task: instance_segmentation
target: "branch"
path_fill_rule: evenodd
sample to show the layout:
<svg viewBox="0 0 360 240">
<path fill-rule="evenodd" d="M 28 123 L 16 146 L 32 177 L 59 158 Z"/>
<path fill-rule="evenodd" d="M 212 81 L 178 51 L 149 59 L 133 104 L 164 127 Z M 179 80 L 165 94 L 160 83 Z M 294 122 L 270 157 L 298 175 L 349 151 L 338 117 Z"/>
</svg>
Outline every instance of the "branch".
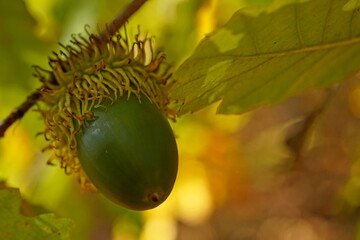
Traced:
<svg viewBox="0 0 360 240">
<path fill-rule="evenodd" d="M 126 22 L 130 16 L 138 10 L 147 0 L 135 0 L 130 4 L 129 4 L 127 8 L 109 25 L 99 34 L 101 41 L 105 43 L 109 41 L 110 38 L 116 34 L 116 33 L 120 28 Z"/>
<path fill-rule="evenodd" d="M 22 118 L 27 111 L 41 98 L 41 94 L 39 90 L 43 88 L 43 87 L 35 92 L 28 96 L 26 100 L 18 107 L 13 110 L 3 121 L 0 121 L 0 138 L 4 137 L 6 131 L 13 123 Z M 108 42 L 110 39 L 120 28 L 128 19 L 131 15 L 135 13 L 147 0 L 133 0 L 133 2 L 120 14 L 118 16 L 108 27 L 99 34 L 100 40 L 104 43 Z"/>
<path fill-rule="evenodd" d="M 20 106 L 16 108 L 9 114 L 7 118 L 6 118 L 2 121 L 0 121 L 0 138 L 4 136 L 5 132 L 13 123 L 19 119 L 21 119 L 26 112 L 40 99 L 41 95 L 40 91 L 38 89 L 37 91 L 28 96 L 25 102 L 23 102 Z"/>
</svg>

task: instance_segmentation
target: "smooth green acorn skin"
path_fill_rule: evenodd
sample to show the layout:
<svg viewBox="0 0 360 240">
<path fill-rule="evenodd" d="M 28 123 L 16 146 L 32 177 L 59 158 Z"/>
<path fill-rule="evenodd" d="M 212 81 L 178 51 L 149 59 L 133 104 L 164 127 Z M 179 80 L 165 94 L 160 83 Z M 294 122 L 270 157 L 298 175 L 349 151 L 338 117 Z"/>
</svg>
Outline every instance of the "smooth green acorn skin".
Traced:
<svg viewBox="0 0 360 240">
<path fill-rule="evenodd" d="M 145 210 L 153 208 L 165 201 L 172 189 L 177 175 L 178 165 L 178 152 L 175 138 L 169 123 L 159 109 L 148 100 L 145 96 L 141 96 L 141 104 L 136 96 L 132 95 L 128 101 L 124 98 L 107 107 L 107 110 L 94 110 L 94 120 L 88 121 L 78 135 L 78 153 L 80 161 L 85 172 L 94 185 L 107 197 L 122 206 L 134 210 Z"/>
</svg>

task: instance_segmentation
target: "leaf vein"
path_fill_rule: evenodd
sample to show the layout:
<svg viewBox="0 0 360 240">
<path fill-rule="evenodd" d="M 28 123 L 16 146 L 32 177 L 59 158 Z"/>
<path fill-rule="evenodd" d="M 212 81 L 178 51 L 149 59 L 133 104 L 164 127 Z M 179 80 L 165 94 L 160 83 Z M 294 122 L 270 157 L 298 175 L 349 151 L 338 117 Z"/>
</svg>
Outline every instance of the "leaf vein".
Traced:
<svg viewBox="0 0 360 240">
<path fill-rule="evenodd" d="M 309 53 L 305 55 L 298 59 L 295 63 L 291 64 L 290 64 L 284 68 L 272 77 L 267 79 L 266 81 L 260 83 L 262 84 L 260 85 L 255 86 L 252 90 L 247 92 L 243 95 L 240 97 L 245 98 L 251 95 L 260 89 L 263 88 L 275 80 L 277 77 L 291 69 L 292 67 L 302 61 L 311 54 L 309 54 Z M 230 85 L 230 87 L 232 87 L 238 83 L 235 82 L 234 84 Z"/>
<path fill-rule="evenodd" d="M 244 60 L 262 58 L 268 58 L 279 57 L 297 54 L 309 52 L 313 52 L 317 51 L 328 50 L 338 47 L 359 43 L 360 41 L 360 37 L 356 37 L 358 38 L 354 38 L 342 41 L 331 43 L 320 45 L 311 46 L 303 48 L 295 49 L 281 52 L 267 53 L 259 54 L 255 55 L 239 56 L 235 55 L 219 56 L 213 56 L 202 58 L 196 58 L 196 60 L 206 60 L 214 58 L 223 59 L 231 59 Z"/>
<path fill-rule="evenodd" d="M 206 95 L 207 93 L 212 91 L 218 87 L 219 87 L 220 84 L 224 84 L 230 80 L 234 78 L 240 77 L 240 76 L 249 72 L 272 60 L 274 58 L 269 58 L 262 62 L 251 68 L 247 69 L 246 70 L 236 74 L 235 75 L 225 79 L 222 79 L 222 81 L 219 81 L 216 85 L 202 93 L 199 97 L 202 97 Z"/>
<path fill-rule="evenodd" d="M 305 47 L 305 45 L 301 30 L 299 19 L 298 7 L 297 6 L 299 5 L 295 4 L 294 3 L 295 19 L 297 35 L 299 42 L 300 47 L 303 48 Z"/>
<path fill-rule="evenodd" d="M 326 59 L 326 56 L 332 51 L 326 51 L 328 52 L 324 52 L 324 53 L 319 59 L 315 59 L 313 60 L 317 62 L 313 64 L 310 64 L 306 70 L 300 75 L 295 80 L 289 89 L 289 91 L 291 91 L 295 89 L 301 83 L 304 78 L 309 72 L 312 69 L 321 65 L 320 63 L 325 59 Z"/>
<path fill-rule="evenodd" d="M 322 38 L 321 42 L 323 43 L 325 40 L 325 36 L 328 24 L 330 13 L 331 15 L 333 3 L 334 0 L 331 0 L 329 6 L 324 22 L 323 30 L 322 34 Z"/>
<path fill-rule="evenodd" d="M 255 50 L 255 54 L 258 54 L 260 51 L 256 41 L 255 35 L 251 32 L 247 22 L 243 16 L 244 15 L 240 15 L 243 21 L 242 21 L 244 25 L 245 29 L 246 27 L 246 32 L 250 35 L 248 36 L 252 39 L 251 43 L 252 41 L 254 49 Z"/>
<path fill-rule="evenodd" d="M 352 30 L 353 28 L 353 24 L 354 18 L 356 14 L 359 10 L 359 8 L 360 7 L 355 7 L 352 12 L 352 13 L 349 26 L 349 37 L 350 39 L 353 38 L 353 34 Z M 360 0 L 357 0 L 356 5 L 357 6 L 359 5 L 359 2 Z"/>
</svg>

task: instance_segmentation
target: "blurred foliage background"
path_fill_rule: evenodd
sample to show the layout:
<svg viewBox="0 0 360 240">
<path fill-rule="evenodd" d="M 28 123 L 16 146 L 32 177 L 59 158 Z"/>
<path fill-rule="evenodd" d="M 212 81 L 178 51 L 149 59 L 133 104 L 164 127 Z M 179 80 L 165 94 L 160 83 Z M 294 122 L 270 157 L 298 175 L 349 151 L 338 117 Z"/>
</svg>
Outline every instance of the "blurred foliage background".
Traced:
<svg viewBox="0 0 360 240">
<path fill-rule="evenodd" d="M 65 175 L 60 168 L 46 165 L 48 154 L 41 151 L 46 144 L 42 136 L 35 137 L 37 133 L 42 131 L 43 124 L 38 113 L 30 111 L 23 119 L 12 126 L 0 141 L 0 176 L 9 186 L 19 188 L 23 196 L 32 204 L 42 206 L 41 212 L 54 212 L 57 216 L 72 219 L 74 226 L 71 239 L 83 240 L 108 239 L 118 240 L 229 239 L 279 239 L 283 240 L 360 239 L 359 225 L 360 183 L 359 143 L 360 139 L 360 84 L 359 75 L 328 89 L 311 89 L 276 106 L 260 108 L 242 115 L 216 115 L 216 104 L 192 115 L 185 115 L 173 124 L 178 143 L 180 158 L 179 174 L 173 192 L 165 203 L 153 210 L 142 212 L 129 211 L 115 205 L 100 195 L 82 192 L 74 177 Z M 110 22 L 131 0 L 20 0 L 12 1 L 0 0 L 0 119 L 5 118 L 13 108 L 19 105 L 40 84 L 32 75 L 32 65 L 47 66 L 47 55 L 59 49 L 57 42 L 68 43 L 71 33 L 84 32 L 84 26 L 88 23 L 93 31 Z M 156 45 L 167 53 L 167 61 L 177 66 L 190 55 L 198 42 L 209 33 L 226 22 L 238 8 L 269 4 L 272 0 L 150 0 L 130 20 L 127 26 L 132 37 L 140 24 L 141 31 L 156 36 Z"/>
</svg>

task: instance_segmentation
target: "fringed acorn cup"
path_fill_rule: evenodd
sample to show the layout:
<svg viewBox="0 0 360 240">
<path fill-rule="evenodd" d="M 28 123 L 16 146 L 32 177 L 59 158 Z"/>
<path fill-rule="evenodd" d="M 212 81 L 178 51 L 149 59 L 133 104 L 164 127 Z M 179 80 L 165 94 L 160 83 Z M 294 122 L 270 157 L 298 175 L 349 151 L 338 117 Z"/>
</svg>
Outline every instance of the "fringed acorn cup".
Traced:
<svg viewBox="0 0 360 240">
<path fill-rule="evenodd" d="M 72 35 L 71 45 L 60 45 L 63 49 L 49 58 L 50 71 L 35 66 L 35 74 L 45 86 L 41 89 L 43 103 L 47 106 L 40 110 L 46 125 L 44 135 L 49 144 L 46 148 L 52 151 L 48 164 L 58 164 L 64 169 L 66 174 L 76 174 L 83 190 L 99 191 L 110 199 L 124 207 L 135 210 L 144 210 L 153 208 L 165 201 L 172 189 L 176 178 L 178 166 L 178 152 L 173 132 L 167 119 L 175 120 L 176 112 L 169 107 L 170 101 L 168 92 L 172 84 L 170 80 L 169 66 L 163 63 L 164 57 L 163 53 L 154 51 L 152 39 L 147 37 L 141 40 L 138 33 L 135 37 L 135 41 L 131 44 L 125 31 L 123 35 L 118 33 L 105 43 L 96 35 L 88 33 L 86 38 L 79 35 Z"/>
</svg>

